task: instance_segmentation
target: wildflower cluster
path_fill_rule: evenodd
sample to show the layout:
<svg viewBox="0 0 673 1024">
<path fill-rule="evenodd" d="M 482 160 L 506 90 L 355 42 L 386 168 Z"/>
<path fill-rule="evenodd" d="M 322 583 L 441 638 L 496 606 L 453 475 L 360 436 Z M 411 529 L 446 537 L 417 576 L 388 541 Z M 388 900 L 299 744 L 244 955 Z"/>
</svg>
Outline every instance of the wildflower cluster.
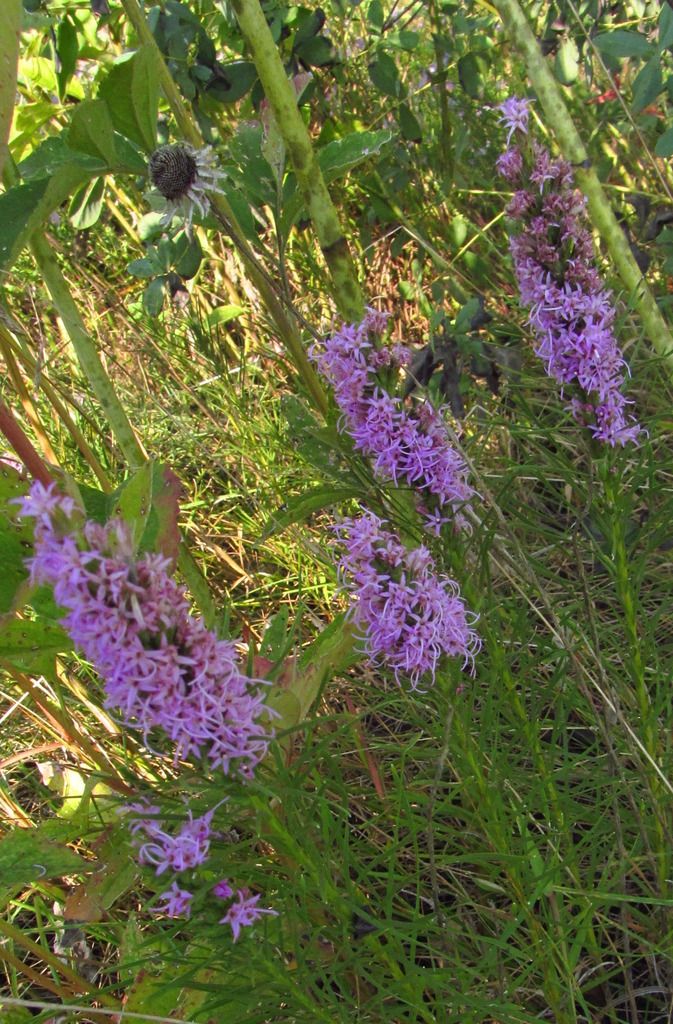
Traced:
<svg viewBox="0 0 673 1024">
<path fill-rule="evenodd" d="M 384 530 L 382 521 L 371 512 L 356 518 L 344 520 L 337 529 L 346 549 L 339 562 L 339 572 L 344 588 L 357 598 L 350 611 L 351 620 L 364 632 L 366 653 L 374 663 L 383 661 L 392 668 L 397 680 L 402 676 L 410 678 L 412 689 L 417 689 L 424 678 L 434 679 L 438 664 L 444 656 L 461 656 L 466 664 L 472 662 L 481 644 L 471 625 L 477 618 L 466 610 L 456 583 L 446 576 L 438 575 L 430 552 L 423 545 L 409 551 L 392 532 Z"/>
<path fill-rule="evenodd" d="M 23 515 L 35 518 L 35 554 L 29 563 L 33 582 L 51 584 L 56 602 L 67 611 L 62 621 L 77 647 L 95 667 L 105 683 L 106 707 L 120 710 L 125 725 L 141 730 L 146 740 L 151 730 L 161 728 L 175 745 L 175 758 L 206 758 L 211 768 L 249 778 L 267 750 L 269 735 L 261 721 L 268 714 L 260 684 L 239 672 L 234 644 L 218 639 L 201 620 L 190 613 L 184 590 L 168 575 L 170 561 L 162 555 L 147 553 L 136 559 L 129 525 L 117 518 L 103 525 L 85 519 L 72 498 L 36 482 L 21 503 Z M 176 835 L 169 835 L 157 820 L 145 815 L 132 826 L 132 834 L 146 833 L 139 852 L 140 863 L 153 865 L 158 876 L 168 870 L 177 873 L 192 869 L 205 861 L 209 850 L 212 811 L 198 819 L 190 819 Z M 191 895 L 174 884 L 163 897 L 169 912 L 187 912 Z"/>
<path fill-rule="evenodd" d="M 131 819 L 129 828 L 138 849 L 138 863 L 154 866 L 157 877 L 167 870 L 178 873 L 195 868 L 207 860 L 209 852 L 212 833 L 211 825 L 215 808 L 195 820 L 190 810 L 187 822 L 174 834 L 168 833 L 159 817 L 160 809 L 145 802 L 127 806 L 126 811 L 139 816 Z M 218 923 L 230 925 L 236 942 L 243 926 L 252 925 L 264 915 L 276 915 L 276 911 L 258 906 L 261 895 L 252 895 L 247 888 L 238 889 L 234 899 L 234 891 L 227 879 L 223 879 L 210 890 L 219 901 L 231 903 Z M 169 889 L 160 894 L 156 911 L 170 918 L 190 917 L 194 894 L 180 887 L 175 879 Z"/>
<path fill-rule="evenodd" d="M 501 118 L 508 130 L 507 148 L 497 161 L 498 172 L 517 189 L 506 212 L 522 228 L 510 241 L 522 304 L 529 309 L 529 322 L 537 338 L 536 354 L 544 360 L 547 373 L 562 384 L 575 387 L 569 408 L 577 420 L 588 427 L 596 438 L 613 446 L 636 441 L 641 429 L 627 412 L 630 402 L 622 392 L 626 365 L 613 332 L 615 310 L 612 294 L 604 285 L 595 266 L 592 239 L 585 222 L 585 199 L 574 187 L 571 165 L 561 159 L 553 159 L 547 149 L 535 142 L 527 143 L 518 136 L 527 136 L 529 111 L 527 99 L 511 98 L 500 106 Z M 514 135 L 520 144 L 510 145 Z"/>
<path fill-rule="evenodd" d="M 438 535 L 444 523 L 453 522 L 457 527 L 466 523 L 461 512 L 474 493 L 467 481 L 467 468 L 460 454 L 451 446 L 442 414 L 427 400 L 408 410 L 400 397 L 390 395 L 381 384 L 381 373 L 410 362 L 411 354 L 406 346 L 382 347 L 376 345 L 376 337 L 386 329 L 387 315 L 368 309 L 362 323 L 343 326 L 312 353 L 320 370 L 333 386 L 336 400 L 341 411 L 340 428 L 352 436 L 356 449 L 371 458 L 375 474 L 381 479 L 412 487 L 418 494 L 418 507 L 425 520 L 427 528 Z"/>
</svg>

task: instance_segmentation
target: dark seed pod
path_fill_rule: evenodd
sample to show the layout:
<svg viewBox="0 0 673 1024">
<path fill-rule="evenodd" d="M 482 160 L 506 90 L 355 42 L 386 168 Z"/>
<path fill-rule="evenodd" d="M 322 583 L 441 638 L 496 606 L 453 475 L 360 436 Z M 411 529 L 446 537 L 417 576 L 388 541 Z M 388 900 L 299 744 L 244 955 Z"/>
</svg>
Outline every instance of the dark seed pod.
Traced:
<svg viewBox="0 0 673 1024">
<path fill-rule="evenodd" d="M 168 200 L 177 200 L 186 195 L 197 178 L 197 165 L 194 157 L 188 148 L 181 144 L 161 146 L 151 155 L 148 166 L 150 179 L 159 192 Z"/>
</svg>

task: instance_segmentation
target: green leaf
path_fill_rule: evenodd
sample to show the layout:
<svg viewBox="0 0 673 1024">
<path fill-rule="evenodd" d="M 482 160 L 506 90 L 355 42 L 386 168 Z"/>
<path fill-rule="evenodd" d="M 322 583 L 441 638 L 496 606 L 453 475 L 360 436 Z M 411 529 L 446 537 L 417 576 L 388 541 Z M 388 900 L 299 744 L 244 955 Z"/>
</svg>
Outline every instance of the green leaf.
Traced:
<svg viewBox="0 0 673 1024">
<path fill-rule="evenodd" d="M 105 182 L 102 177 L 98 177 L 78 191 L 72 198 L 69 209 L 69 217 L 76 230 L 83 230 L 91 228 L 99 219 L 102 211 L 105 186 Z"/>
<path fill-rule="evenodd" d="M 99 88 L 98 95 L 107 103 L 114 126 L 119 132 L 148 152 L 155 150 L 159 95 L 159 80 L 155 54 L 153 48 L 147 45 L 139 48 L 131 58 L 124 57 L 115 64 Z"/>
<path fill-rule="evenodd" d="M 669 157 L 673 155 L 673 127 L 671 127 L 659 137 L 654 150 L 656 156 L 663 157 Z"/>
<path fill-rule="evenodd" d="M 23 672 L 33 675 L 42 675 L 53 678 L 55 656 L 73 650 L 72 641 L 60 626 L 50 625 L 39 621 L 12 619 L 0 624 L 0 661 L 8 663 Z"/>
<path fill-rule="evenodd" d="M 207 317 L 207 324 L 211 329 L 219 325 L 225 324 L 245 313 L 245 309 L 237 305 L 231 304 L 218 307 L 211 311 Z"/>
<path fill-rule="evenodd" d="M 312 514 L 326 507 L 352 499 L 356 499 L 362 496 L 362 489 L 357 487 L 325 487 L 321 486 L 290 499 L 283 507 L 272 514 L 264 528 L 261 538 L 262 540 L 281 532 L 291 525 L 304 521 Z"/>
<path fill-rule="evenodd" d="M 579 71 L 579 51 L 576 43 L 574 39 L 568 38 L 560 45 L 555 58 L 555 64 L 554 69 L 557 80 L 563 85 L 567 86 L 571 85 L 576 81 Z"/>
<path fill-rule="evenodd" d="M 254 64 L 249 61 L 235 61 L 228 64 L 216 64 L 211 78 L 206 87 L 206 94 L 221 102 L 228 103 L 235 102 L 243 97 L 250 89 L 257 78 L 257 72 Z"/>
<path fill-rule="evenodd" d="M 66 137 L 67 144 L 70 149 L 84 153 L 99 159 L 108 167 L 114 167 L 117 157 L 112 120 L 106 104 L 101 100 L 87 100 L 77 106 L 74 110 Z"/>
<path fill-rule="evenodd" d="M 7 154 L 7 141 L 16 99 L 16 65 L 18 58 L 18 45 L 22 23 L 22 7 L 19 0 L 5 0 L 0 7 L 0 181 L 2 177 L 2 171 Z"/>
<path fill-rule="evenodd" d="M 17 506 L 11 502 L 27 493 L 28 485 L 26 481 L 21 479 L 17 470 L 0 461 L 0 565 L 3 569 L 0 573 L 0 615 L 9 611 L 13 608 L 18 589 L 29 574 L 24 560 L 32 554 L 33 544 L 33 529 L 31 520 L 21 520 Z"/>
<path fill-rule="evenodd" d="M 15 829 L 0 839 L 0 876 L 3 892 L 8 895 L 14 886 L 31 884 L 35 882 L 93 870 L 94 863 L 81 858 L 66 845 L 78 837 L 71 829 L 59 822 L 49 822 L 34 829 Z M 59 839 L 59 833 L 64 837 Z"/>
<path fill-rule="evenodd" d="M 150 279 L 157 274 L 157 268 L 154 262 L 148 258 L 142 258 L 131 261 L 128 265 L 127 270 L 133 276 L 140 279 Z"/>
<path fill-rule="evenodd" d="M 480 99 L 483 94 L 483 80 L 482 71 L 479 60 L 475 54 L 471 52 L 459 59 L 457 67 L 460 84 L 465 93 L 472 99 Z"/>
<path fill-rule="evenodd" d="M 284 656 L 288 647 L 288 640 L 287 636 L 289 616 L 289 607 L 285 603 L 271 619 L 264 633 L 260 646 L 259 655 L 272 661 L 276 661 Z"/>
<path fill-rule="evenodd" d="M 389 53 L 380 51 L 376 60 L 369 64 L 369 75 L 372 82 L 377 89 L 386 95 L 399 99 L 405 98 L 407 91 L 400 78 L 396 63 Z"/>
<path fill-rule="evenodd" d="M 148 461 L 113 494 L 108 497 L 108 518 L 120 517 L 131 525 L 135 548 L 139 551 L 158 550 L 170 557 L 176 557 L 179 541 L 178 518 L 181 483 L 169 467 L 155 461 Z"/>
<path fill-rule="evenodd" d="M 416 116 L 407 104 L 403 102 L 400 106 L 397 113 L 398 120 L 402 137 L 407 141 L 416 142 L 420 142 L 422 138 L 422 128 Z"/>
<path fill-rule="evenodd" d="M 51 213 L 58 207 L 78 188 L 90 178 L 91 174 L 76 164 L 72 163 L 61 166 L 54 175 L 14 186 L 0 196 L 0 267 L 7 269 L 20 253 L 35 230 L 43 225 Z"/>
<path fill-rule="evenodd" d="M 328 182 L 333 180 L 362 162 L 378 154 L 384 145 L 392 140 L 393 134 L 387 130 L 352 132 L 342 138 L 333 140 L 321 149 L 318 154 L 318 160 L 323 174 Z"/>
<path fill-rule="evenodd" d="M 668 49 L 673 43 L 673 10 L 668 3 L 663 3 L 660 12 L 658 26 L 658 46 L 660 50 Z"/>
<path fill-rule="evenodd" d="M 331 63 L 334 59 L 334 50 L 330 41 L 325 36 L 318 36 L 308 40 L 295 48 L 295 55 L 305 64 L 311 67 L 322 67 Z"/>
<path fill-rule="evenodd" d="M 142 301 L 145 312 L 151 316 L 155 316 L 159 314 L 163 307 L 165 298 L 167 279 L 163 276 L 151 282 L 144 292 Z"/>
<path fill-rule="evenodd" d="M 602 53 L 618 58 L 637 57 L 649 56 L 652 52 L 652 48 L 644 35 L 638 32 L 620 29 L 609 32 L 600 33 L 593 37 L 593 42 Z"/>
<path fill-rule="evenodd" d="M 631 109 L 635 115 L 645 108 L 648 104 L 652 103 L 663 89 L 663 82 L 659 55 L 655 54 L 643 67 L 634 81 L 633 86 Z"/>
<path fill-rule="evenodd" d="M 59 99 L 64 100 L 67 84 L 75 71 L 78 54 L 78 45 L 77 30 L 67 14 L 61 20 L 56 35 L 56 51 L 60 64 L 60 68 L 57 73 Z"/>
<path fill-rule="evenodd" d="M 369 23 L 375 31 L 380 32 L 384 22 L 384 14 L 381 0 L 371 0 L 367 13 L 367 19 Z"/>
<path fill-rule="evenodd" d="M 189 240 L 186 232 L 176 238 L 176 242 L 180 239 L 183 243 L 182 249 L 176 254 L 175 270 L 182 278 L 188 280 L 194 277 L 198 271 L 202 261 L 203 253 L 200 242 L 196 236 Z"/>
</svg>

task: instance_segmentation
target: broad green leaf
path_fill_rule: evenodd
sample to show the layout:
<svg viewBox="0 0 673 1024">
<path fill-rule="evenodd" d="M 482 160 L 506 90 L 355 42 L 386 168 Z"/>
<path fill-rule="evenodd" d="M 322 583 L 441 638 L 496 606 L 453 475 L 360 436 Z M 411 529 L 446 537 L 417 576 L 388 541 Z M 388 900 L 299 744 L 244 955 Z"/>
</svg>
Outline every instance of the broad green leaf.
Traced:
<svg viewBox="0 0 673 1024">
<path fill-rule="evenodd" d="M 673 155 L 673 127 L 671 127 L 662 134 L 657 141 L 654 152 L 658 157 L 669 157 Z"/>
<path fill-rule="evenodd" d="M 384 14 L 381 0 L 371 0 L 367 12 L 367 20 L 374 30 L 380 32 L 384 22 Z"/>
<path fill-rule="evenodd" d="M 660 50 L 668 49 L 673 43 L 673 10 L 668 2 L 662 4 L 659 17 L 658 28 L 658 45 Z"/>
<path fill-rule="evenodd" d="M 406 95 L 407 90 L 400 78 L 396 63 L 389 53 L 382 51 L 377 54 L 377 59 L 370 64 L 368 69 L 371 81 L 377 89 L 386 95 L 402 100 Z"/>
<path fill-rule="evenodd" d="M 24 560 L 32 554 L 32 545 L 33 529 L 31 520 L 21 520 L 17 506 L 10 502 L 26 493 L 28 488 L 27 482 L 21 479 L 17 470 L 0 461 L 0 565 L 3 569 L 0 573 L 0 615 L 12 609 L 19 586 L 27 579 L 28 573 Z"/>
<path fill-rule="evenodd" d="M 235 304 L 219 306 L 210 312 L 207 317 L 207 324 L 211 329 L 219 325 L 225 324 L 245 313 L 245 309 Z"/>
<path fill-rule="evenodd" d="M 76 68 L 78 53 L 78 44 L 77 31 L 69 16 L 65 15 L 61 18 L 56 35 L 56 51 L 58 55 L 60 66 L 57 72 L 59 98 L 63 100 L 66 94 L 68 83 Z"/>
<path fill-rule="evenodd" d="M 174 263 L 175 271 L 183 278 L 188 280 L 194 277 L 198 271 L 202 261 L 203 255 L 202 249 L 199 241 L 196 236 L 190 239 L 185 232 L 182 232 L 175 241 L 177 250 L 174 259 Z"/>
<path fill-rule="evenodd" d="M 296 725 L 303 721 L 318 697 L 323 687 L 331 676 L 355 663 L 362 657 L 352 629 L 344 614 L 339 614 L 304 651 L 291 681 L 285 685 L 273 687 L 265 702 L 281 716 L 274 719 L 274 727 L 278 732 Z"/>
<path fill-rule="evenodd" d="M 470 52 L 459 59 L 457 67 L 460 84 L 467 96 L 473 99 L 478 99 L 482 97 L 484 85 L 482 71 L 480 63 L 477 57 L 474 53 Z"/>
<path fill-rule="evenodd" d="M 207 94 L 220 102 L 228 103 L 235 102 L 243 97 L 252 87 L 257 78 L 257 72 L 254 64 L 249 61 L 235 61 L 228 64 L 217 63 L 215 67 L 211 78 L 206 87 Z"/>
<path fill-rule="evenodd" d="M 101 159 L 107 167 L 113 167 L 117 159 L 113 125 L 107 105 L 101 100 L 88 100 L 75 107 L 66 138 L 68 148 Z"/>
<path fill-rule="evenodd" d="M 176 557 L 179 540 L 179 532 L 177 523 L 181 485 L 179 479 L 169 467 L 157 462 L 147 462 L 112 495 L 108 499 L 108 518 L 119 516 L 131 525 L 135 544 L 138 551 L 158 550 L 170 557 Z"/>
<path fill-rule="evenodd" d="M 31 884 L 35 882 L 93 870 L 94 863 L 81 858 L 66 844 L 78 837 L 71 828 L 60 822 L 51 822 L 34 829 L 15 828 L 0 839 L 0 883 L 2 892 L 7 896 L 14 886 Z"/>
<path fill-rule="evenodd" d="M 557 80 L 563 85 L 569 86 L 575 82 L 578 76 L 579 70 L 579 52 L 575 39 L 569 38 L 562 42 L 556 55 L 554 69 Z"/>
<path fill-rule="evenodd" d="M 20 0 L 4 0 L 2 11 L 2 28 L 0 32 L 0 181 L 7 153 L 7 146 L 16 98 L 17 69 L 22 12 Z"/>
<path fill-rule="evenodd" d="M 104 178 L 99 177 L 79 190 L 72 198 L 69 209 L 69 217 L 76 230 L 85 230 L 91 228 L 99 219 L 102 211 L 105 186 Z"/>
<path fill-rule="evenodd" d="M 663 83 L 660 58 L 656 53 L 644 66 L 638 74 L 633 84 L 633 88 L 631 108 L 634 114 L 638 113 L 655 100 L 663 88 Z"/>
<path fill-rule="evenodd" d="M 0 196 L 0 267 L 6 268 L 11 265 L 27 243 L 34 231 L 45 223 L 50 214 L 91 177 L 91 173 L 74 163 L 69 163 L 60 167 L 52 176 L 34 180 L 13 187 Z"/>
<path fill-rule="evenodd" d="M 265 539 L 286 529 L 291 525 L 305 521 L 310 515 L 327 507 L 351 499 L 356 499 L 362 496 L 362 489 L 355 487 L 318 487 L 292 499 L 281 509 L 271 515 L 263 531 L 261 539 Z"/>
<path fill-rule="evenodd" d="M 380 152 L 384 145 L 391 141 L 393 134 L 387 130 L 354 132 L 329 143 L 318 152 L 318 160 L 326 180 L 333 181 L 337 177 Z"/>
<path fill-rule="evenodd" d="M 163 276 L 152 281 L 144 291 L 142 301 L 145 312 L 151 316 L 157 316 L 163 308 L 166 295 L 167 278 Z"/>
<path fill-rule="evenodd" d="M 620 29 L 609 32 L 600 33 L 593 37 L 593 42 L 601 52 L 616 58 L 641 57 L 649 56 L 652 52 L 652 48 L 644 35 L 638 32 Z"/>
<path fill-rule="evenodd" d="M 150 279 L 156 275 L 158 271 L 157 267 L 153 260 L 146 258 L 140 258 L 130 262 L 127 267 L 128 272 L 133 276 L 140 279 Z"/>
<path fill-rule="evenodd" d="M 114 65 L 99 88 L 98 95 L 107 103 L 114 126 L 118 131 L 147 152 L 153 151 L 156 145 L 156 134 L 158 113 L 159 91 L 158 69 L 153 48 L 149 46 L 141 46 L 130 58 L 124 57 Z"/>
<path fill-rule="evenodd" d="M 397 114 L 401 135 L 405 140 L 415 142 L 420 142 L 422 138 L 422 128 L 416 116 L 406 103 L 401 103 Z"/>
<path fill-rule="evenodd" d="M 259 656 L 275 661 L 282 657 L 286 653 L 288 641 L 287 637 L 289 616 L 289 607 L 285 603 L 271 619 L 264 633 L 259 650 Z"/>
<path fill-rule="evenodd" d="M 73 647 L 71 640 L 61 627 L 39 621 L 14 619 L 0 623 L 0 662 L 5 662 L 22 672 L 32 675 L 54 676 L 54 662 L 57 655 L 71 651 Z"/>
</svg>

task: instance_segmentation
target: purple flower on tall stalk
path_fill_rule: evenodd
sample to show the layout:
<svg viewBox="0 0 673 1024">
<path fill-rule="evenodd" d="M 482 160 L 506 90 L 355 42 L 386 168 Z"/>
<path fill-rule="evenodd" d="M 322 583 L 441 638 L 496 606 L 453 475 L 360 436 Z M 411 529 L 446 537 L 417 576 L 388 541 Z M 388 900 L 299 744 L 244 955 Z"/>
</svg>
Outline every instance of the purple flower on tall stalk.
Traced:
<svg viewBox="0 0 673 1024">
<path fill-rule="evenodd" d="M 168 890 L 160 894 L 159 899 L 163 901 L 163 905 L 159 904 L 153 908 L 156 913 L 161 913 L 170 918 L 182 918 L 189 919 L 191 912 L 191 902 L 193 898 L 193 894 L 186 890 L 181 889 L 175 880 Z"/>
<path fill-rule="evenodd" d="M 140 803 L 128 806 L 127 811 L 144 815 L 131 820 L 129 830 L 138 849 L 138 860 L 141 865 L 151 865 L 158 876 L 169 870 L 175 873 L 193 869 L 206 861 L 209 853 L 211 836 L 211 826 L 214 809 L 199 818 L 194 819 L 191 811 L 188 812 L 188 819 L 174 836 L 164 829 L 164 823 L 155 816 L 158 812 L 158 808 Z"/>
<path fill-rule="evenodd" d="M 481 644 L 472 626 L 478 617 L 466 610 L 456 583 L 444 575 L 437 575 L 431 553 L 423 546 L 408 550 L 393 533 L 384 529 L 382 521 L 370 512 L 360 517 L 345 520 L 336 528 L 346 550 L 339 562 L 339 575 L 344 588 L 354 599 L 348 614 L 362 635 L 366 654 L 375 664 L 382 663 L 391 668 L 398 682 L 404 677 L 410 678 L 412 689 L 419 689 L 424 680 L 433 683 L 441 660 L 446 656 L 457 656 L 470 665 Z"/>
<path fill-rule="evenodd" d="M 496 163 L 500 174 L 517 188 L 506 213 L 520 224 L 520 232 L 509 240 L 522 303 L 529 311 L 529 322 L 538 340 L 535 352 L 544 361 L 547 373 L 563 385 L 575 387 L 568 407 L 577 420 L 588 427 L 596 439 L 614 446 L 636 441 L 642 430 L 628 411 L 629 401 L 622 392 L 627 367 L 614 334 L 615 309 L 612 293 L 605 287 L 594 264 L 592 236 L 586 226 L 585 199 L 575 188 L 570 163 L 553 157 L 541 144 L 520 140 L 521 145 L 509 146 L 513 135 L 527 136 L 527 100 L 511 98 L 500 106 L 501 118 L 508 130 L 507 148 Z"/>
<path fill-rule="evenodd" d="M 221 918 L 219 923 L 228 924 L 232 930 L 234 941 L 238 940 L 242 928 L 253 924 L 265 915 L 277 916 L 278 912 L 272 909 L 257 907 L 258 902 L 261 898 L 260 894 L 252 895 L 249 889 L 245 888 L 237 890 L 236 898 L 229 907 L 225 915 Z"/>
<path fill-rule="evenodd" d="M 158 553 L 135 557 L 129 525 L 118 519 L 103 525 L 85 520 L 72 499 L 36 482 L 22 504 L 23 515 L 35 518 L 35 554 L 30 563 L 32 581 L 52 584 L 56 602 L 68 611 L 62 622 L 76 645 L 104 678 L 107 708 L 119 708 L 126 725 L 141 730 L 146 738 L 152 729 L 161 728 L 175 745 L 175 759 L 207 756 L 211 767 L 249 777 L 266 751 L 269 737 L 260 720 L 268 714 L 260 684 L 239 672 L 234 644 L 221 640 L 190 612 L 184 591 L 169 575 L 170 560 Z"/>
<path fill-rule="evenodd" d="M 337 403 L 341 411 L 339 428 L 352 436 L 356 448 L 372 459 L 375 474 L 381 479 L 412 488 L 419 494 L 418 506 L 428 529 L 438 536 L 444 523 L 452 522 L 457 526 L 464 526 L 466 521 L 462 513 L 474 493 L 467 481 L 467 467 L 461 455 L 452 447 L 441 412 L 426 400 L 412 408 L 406 408 L 400 397 L 390 395 L 381 382 L 382 371 L 404 365 L 410 361 L 411 353 L 406 346 L 381 347 L 376 340 L 386 329 L 387 314 L 368 309 L 361 324 L 344 325 L 311 353 L 320 370 L 333 386 Z"/>
</svg>

